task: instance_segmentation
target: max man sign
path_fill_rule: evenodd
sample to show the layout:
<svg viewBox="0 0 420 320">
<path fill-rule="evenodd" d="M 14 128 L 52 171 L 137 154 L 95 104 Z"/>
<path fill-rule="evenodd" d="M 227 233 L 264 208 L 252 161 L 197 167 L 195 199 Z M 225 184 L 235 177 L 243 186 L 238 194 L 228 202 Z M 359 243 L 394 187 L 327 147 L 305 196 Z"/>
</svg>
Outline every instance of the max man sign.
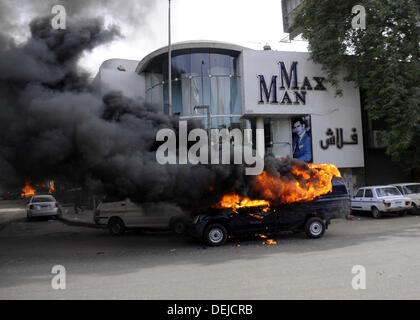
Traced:
<svg viewBox="0 0 420 320">
<path fill-rule="evenodd" d="M 313 77 L 310 79 L 306 75 L 304 78 L 301 87 L 298 86 L 298 81 L 297 68 L 298 62 L 293 60 L 288 73 L 284 62 L 280 60 L 279 65 L 280 69 L 279 80 L 277 75 L 273 75 L 269 86 L 269 88 L 263 75 L 258 75 L 259 81 L 259 103 L 267 103 L 289 105 L 306 105 L 306 94 L 307 90 L 314 90 L 325 91 L 326 89 L 323 83 L 325 79 L 324 77 Z M 281 86 L 277 88 L 277 83 L 281 84 Z M 279 94 L 279 100 L 278 97 L 278 92 Z"/>
</svg>

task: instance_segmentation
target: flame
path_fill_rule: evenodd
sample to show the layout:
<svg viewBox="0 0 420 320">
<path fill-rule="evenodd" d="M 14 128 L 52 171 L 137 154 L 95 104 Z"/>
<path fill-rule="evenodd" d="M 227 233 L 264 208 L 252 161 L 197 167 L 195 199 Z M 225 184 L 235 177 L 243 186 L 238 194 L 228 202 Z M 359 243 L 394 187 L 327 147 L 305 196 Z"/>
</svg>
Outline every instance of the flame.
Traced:
<svg viewBox="0 0 420 320">
<path fill-rule="evenodd" d="M 279 176 L 280 177 L 274 177 L 270 175 L 265 171 L 256 178 L 256 182 L 253 190 L 262 195 L 263 198 L 282 203 L 291 203 L 301 201 L 310 201 L 321 195 L 325 194 L 333 190 L 331 181 L 333 177 L 342 177 L 337 167 L 331 164 L 308 164 L 309 170 L 295 166 L 292 169 L 292 174 L 294 178 Z"/>
<path fill-rule="evenodd" d="M 29 197 L 34 195 L 35 193 L 35 189 L 31 187 L 31 181 L 29 178 L 27 181 L 26 179 L 25 185 L 22 189 L 21 197 Z"/>
<path fill-rule="evenodd" d="M 256 236 L 258 236 L 263 239 L 265 240 L 261 243 L 266 244 L 277 244 L 277 242 L 275 240 L 271 239 L 269 239 L 267 235 L 261 234 L 256 234 Z"/>
<path fill-rule="evenodd" d="M 265 171 L 257 177 L 253 188 L 255 193 L 261 195 L 261 199 L 251 199 L 234 193 L 224 195 L 221 201 L 214 206 L 217 208 L 231 208 L 235 213 L 239 208 L 248 207 L 264 207 L 262 211 L 266 212 L 270 209 L 271 201 L 278 203 L 291 203 L 301 201 L 311 201 L 317 197 L 332 191 L 332 177 L 342 177 L 337 167 L 331 164 L 308 164 L 303 166 L 296 165 L 292 167 L 291 174 L 284 176 L 274 177 L 270 175 Z M 247 213 L 256 218 L 264 218 L 258 215 Z"/>
<path fill-rule="evenodd" d="M 263 241 L 263 244 L 271 244 L 269 245 L 273 244 L 277 244 L 277 242 L 275 240 L 271 239 L 265 239 L 267 240 Z"/>
<path fill-rule="evenodd" d="M 248 207 L 266 207 L 262 210 L 266 211 L 268 210 L 270 205 L 269 201 L 265 200 L 251 200 L 250 198 L 241 196 L 237 194 L 226 194 L 228 195 L 224 195 L 222 199 L 215 207 L 220 208 L 231 208 L 236 213 L 239 208 Z"/>
<path fill-rule="evenodd" d="M 48 194 L 51 194 L 55 192 L 55 190 L 54 181 L 50 181 L 49 184 L 49 189 Z"/>
</svg>

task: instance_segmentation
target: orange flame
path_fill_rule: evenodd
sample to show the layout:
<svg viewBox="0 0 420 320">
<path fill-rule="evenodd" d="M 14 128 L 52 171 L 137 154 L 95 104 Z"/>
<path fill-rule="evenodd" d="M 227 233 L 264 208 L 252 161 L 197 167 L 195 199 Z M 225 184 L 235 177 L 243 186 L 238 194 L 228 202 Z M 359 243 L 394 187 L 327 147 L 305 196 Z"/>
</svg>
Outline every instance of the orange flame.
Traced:
<svg viewBox="0 0 420 320">
<path fill-rule="evenodd" d="M 272 245 L 273 244 L 277 244 L 277 242 L 275 240 L 271 239 L 267 239 L 263 241 L 263 244 L 267 244 Z"/>
<path fill-rule="evenodd" d="M 222 199 L 215 207 L 220 208 L 231 208 L 236 213 L 239 208 L 246 207 L 265 207 L 264 212 L 268 210 L 270 205 L 269 201 L 265 200 L 251 200 L 250 198 L 241 196 L 237 194 L 226 194 L 228 195 L 224 195 Z"/>
<path fill-rule="evenodd" d="M 256 234 L 256 236 L 258 236 L 262 239 L 263 239 L 265 240 L 261 243 L 266 244 L 277 244 L 277 241 L 273 240 L 274 239 L 269 239 L 267 235 L 261 234 Z"/>
<path fill-rule="evenodd" d="M 264 207 L 263 211 L 266 212 L 270 209 L 270 201 L 274 201 L 278 203 L 291 203 L 301 201 L 311 201 L 317 197 L 332 191 L 332 177 L 342 177 L 337 167 L 331 164 L 307 164 L 307 167 L 294 166 L 291 171 L 292 175 L 275 177 L 271 176 L 265 171 L 257 177 L 254 186 L 254 192 L 261 195 L 261 198 L 268 200 L 255 200 L 235 194 L 228 194 L 224 195 L 221 201 L 214 206 L 217 208 L 231 208 L 235 213 L 239 208 L 248 207 Z M 252 216 L 259 217 L 257 214 Z"/>
<path fill-rule="evenodd" d="M 325 194 L 333 190 L 331 181 L 333 177 L 342 177 L 337 167 L 331 164 L 308 164 L 309 170 L 302 169 L 297 166 L 292 167 L 292 173 L 295 179 L 289 180 L 291 179 L 282 176 L 276 177 L 271 176 L 265 171 L 257 177 L 253 190 L 262 195 L 263 199 L 269 199 L 277 202 L 286 203 L 291 203 L 299 201 L 310 201 L 321 195 Z"/>
<path fill-rule="evenodd" d="M 49 184 L 49 189 L 48 194 L 51 194 L 55 192 L 55 190 L 54 181 L 50 181 Z"/>
<path fill-rule="evenodd" d="M 31 187 L 31 181 L 29 178 L 27 181 L 26 179 L 25 185 L 22 189 L 21 197 L 29 197 L 34 195 L 35 193 L 35 189 Z"/>
</svg>

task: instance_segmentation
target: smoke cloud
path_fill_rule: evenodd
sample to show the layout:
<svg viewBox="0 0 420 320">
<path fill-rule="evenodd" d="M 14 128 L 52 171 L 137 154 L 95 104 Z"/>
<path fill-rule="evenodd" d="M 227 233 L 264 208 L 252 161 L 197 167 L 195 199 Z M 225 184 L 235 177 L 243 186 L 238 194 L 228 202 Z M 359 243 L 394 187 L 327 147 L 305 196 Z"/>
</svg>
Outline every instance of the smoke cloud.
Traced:
<svg viewBox="0 0 420 320">
<path fill-rule="evenodd" d="M 161 129 L 171 129 L 178 133 L 179 118 L 166 116 L 158 112 L 159 107 L 127 98 L 118 92 L 110 92 L 103 96 L 91 89 L 88 74 L 78 68 L 77 63 L 83 54 L 122 36 L 119 28 L 114 25 L 105 26 L 103 19 L 68 19 L 66 30 L 53 30 L 50 26 L 51 16 L 34 19 L 30 24 L 30 36 L 27 41 L 19 45 L 11 38 L 0 34 L 0 174 L 2 178 L 1 186 L 21 188 L 27 178 L 36 183 L 50 179 L 88 188 L 92 192 L 110 194 L 121 197 L 127 197 L 150 208 L 157 208 L 153 204 L 164 203 L 183 208 L 205 207 L 214 204 L 227 192 L 236 192 L 244 196 L 252 195 L 255 177 L 245 175 L 243 165 L 160 165 L 156 160 L 156 133 Z M 267 172 L 274 177 L 281 175 L 284 179 L 296 180 L 291 171 L 294 165 L 310 170 L 304 162 L 288 159 L 281 161 L 267 156 L 265 165 Z M 199 127 L 198 123 L 188 122 L 189 130 Z"/>
<path fill-rule="evenodd" d="M 131 26 L 135 28 L 143 27 L 145 23 L 145 17 L 156 4 L 154 0 L 125 0 L 123 6 L 121 1 L 115 0 L 44 0 L 40 1 L 24 0 L 0 0 L 0 32 L 6 35 L 12 33 L 21 37 L 25 35 L 29 22 L 35 18 L 41 16 L 51 13 L 51 10 L 54 5 L 63 5 L 69 18 L 73 19 L 99 17 L 104 17 L 112 22 L 123 23 Z"/>
<path fill-rule="evenodd" d="M 178 131 L 178 118 L 161 115 L 155 106 L 129 99 L 116 92 L 111 92 L 102 97 L 93 92 L 89 86 L 88 75 L 77 69 L 77 62 L 83 53 L 121 36 L 119 29 L 114 26 L 105 28 L 102 19 L 86 19 L 69 22 L 66 30 L 52 30 L 49 17 L 35 19 L 30 25 L 31 36 L 24 45 L 17 46 L 11 38 L 0 36 L 0 93 L 2 97 L 0 104 L 0 173 L 3 178 L 2 185 L 21 186 L 26 179 L 31 178 L 34 183 L 51 179 L 60 179 L 89 187 L 92 191 L 109 193 L 121 196 L 127 196 L 137 202 L 168 202 L 183 206 L 193 206 L 202 205 L 205 199 L 212 203 L 227 189 L 234 188 L 243 175 L 243 168 L 236 166 L 194 166 L 190 165 L 172 166 L 161 166 L 156 161 L 156 132 L 164 127 Z M 214 187 L 214 192 L 209 195 L 209 185 Z M 198 125 L 191 123 L 190 129 Z"/>
</svg>

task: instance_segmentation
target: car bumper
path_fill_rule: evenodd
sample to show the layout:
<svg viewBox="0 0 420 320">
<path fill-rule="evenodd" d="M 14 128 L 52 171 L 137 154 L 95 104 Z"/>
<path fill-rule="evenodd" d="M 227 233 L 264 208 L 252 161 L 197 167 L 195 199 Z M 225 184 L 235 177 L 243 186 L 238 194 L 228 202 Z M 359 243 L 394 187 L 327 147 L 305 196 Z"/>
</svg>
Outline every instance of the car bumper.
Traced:
<svg viewBox="0 0 420 320">
<path fill-rule="evenodd" d="M 409 206 L 406 206 L 402 207 L 396 207 L 386 208 L 382 211 L 387 212 L 397 212 L 407 210 L 409 210 L 413 207 Z"/>
<path fill-rule="evenodd" d="M 33 217 L 48 216 L 57 216 L 58 214 L 58 208 L 54 208 L 50 209 L 29 209 L 27 214 Z"/>
</svg>

